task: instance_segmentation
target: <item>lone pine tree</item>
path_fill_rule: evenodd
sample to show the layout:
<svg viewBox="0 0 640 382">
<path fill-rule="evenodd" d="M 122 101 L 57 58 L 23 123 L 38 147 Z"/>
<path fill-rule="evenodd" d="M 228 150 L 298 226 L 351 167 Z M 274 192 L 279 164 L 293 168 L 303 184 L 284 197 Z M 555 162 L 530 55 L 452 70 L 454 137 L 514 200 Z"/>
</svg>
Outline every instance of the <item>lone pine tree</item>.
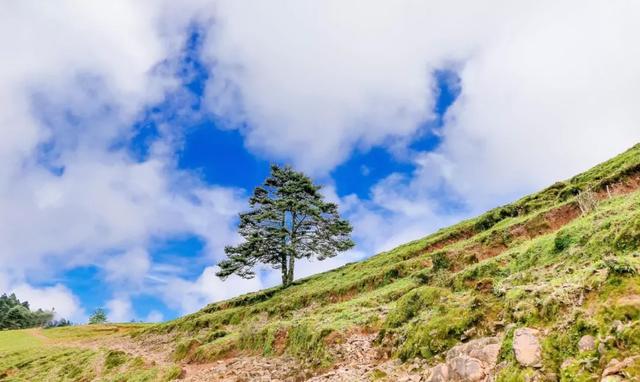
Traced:
<svg viewBox="0 0 640 382">
<path fill-rule="evenodd" d="M 321 187 L 314 184 L 307 176 L 288 167 L 271 165 L 271 173 L 262 186 L 256 188 L 249 202 L 251 210 L 240 214 L 239 234 L 246 240 L 237 246 L 229 246 L 224 249 L 228 258 L 220 262 L 217 276 L 223 279 L 233 274 L 246 278 L 253 278 L 255 274 L 254 268 L 257 263 L 267 264 L 281 270 L 283 286 L 288 286 L 294 279 L 295 259 L 315 257 L 320 260 L 335 256 L 340 252 L 352 248 L 354 244 L 350 237 L 352 229 L 348 221 L 340 218 L 336 204 L 324 201 L 319 191 Z"/>
</svg>

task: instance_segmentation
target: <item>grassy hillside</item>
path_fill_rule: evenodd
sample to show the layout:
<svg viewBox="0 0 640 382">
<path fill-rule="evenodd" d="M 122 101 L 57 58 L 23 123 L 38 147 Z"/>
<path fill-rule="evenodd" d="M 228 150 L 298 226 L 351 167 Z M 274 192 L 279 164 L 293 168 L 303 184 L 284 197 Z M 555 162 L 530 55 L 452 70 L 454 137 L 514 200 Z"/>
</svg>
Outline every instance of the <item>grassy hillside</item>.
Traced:
<svg viewBox="0 0 640 382">
<path fill-rule="evenodd" d="M 349 355 L 335 351 L 352 337 L 365 333 L 376 340 L 371 345 L 377 360 L 395 359 L 420 367 L 412 372 L 419 374 L 443 360 L 446 351 L 466 340 L 491 336 L 500 336 L 499 368 L 495 376 L 498 381 L 523 381 L 534 376 L 539 380 L 596 381 L 612 359 L 629 360 L 620 369 L 620 376 L 640 377 L 640 351 L 640 144 L 619 156 L 569 180 L 556 183 L 545 190 L 367 260 L 298 281 L 286 289 L 273 288 L 207 306 L 199 312 L 162 324 L 130 329 L 133 342 L 162 344 L 166 349 L 167 364 L 141 366 L 139 381 L 144 379 L 143 373 L 154 374 L 148 380 L 168 378 L 177 372 L 171 361 L 182 366 L 246 357 L 271 357 L 303 366 L 288 374 L 293 381 L 326 371 Z M 0 372 L 29 380 L 48 361 L 71 368 L 80 356 L 98 364 L 106 362 L 110 350 L 84 350 L 68 355 L 62 347 L 39 356 L 42 346 L 30 339 L 9 349 L 0 345 Z M 542 364 L 535 368 L 520 366 L 512 350 L 513 334 L 518 327 L 534 327 L 541 332 Z M 579 351 L 578 340 L 587 334 L 596 337 L 598 350 Z M 145 360 L 128 359 L 117 369 L 119 373 L 133 373 Z M 383 369 L 368 370 L 367 379 L 393 380 Z M 103 366 L 100 373 L 86 374 L 86 380 L 102 375 L 110 381 L 109 369 Z M 7 343 L 7 336 L 22 336 L 21 332 L 0 333 L 0 342 Z"/>
<path fill-rule="evenodd" d="M 134 381 L 172 381 L 183 371 L 175 365 L 161 366 L 149 362 L 143 358 L 118 350 L 108 349 L 109 338 L 130 334 L 141 329 L 145 325 L 133 324 L 118 324 L 59 328 L 43 330 L 39 329 L 13 330 L 0 332 L 0 381 L 7 381 Z"/>
</svg>

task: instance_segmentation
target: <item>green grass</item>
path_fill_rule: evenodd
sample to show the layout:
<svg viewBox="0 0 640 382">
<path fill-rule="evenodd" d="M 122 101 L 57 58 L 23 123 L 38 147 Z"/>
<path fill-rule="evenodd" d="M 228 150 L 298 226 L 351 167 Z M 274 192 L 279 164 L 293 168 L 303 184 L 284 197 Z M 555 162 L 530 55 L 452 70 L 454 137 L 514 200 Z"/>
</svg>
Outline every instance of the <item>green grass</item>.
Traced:
<svg viewBox="0 0 640 382">
<path fill-rule="evenodd" d="M 32 330 L 0 331 L 0 381 L 86 381 L 157 381 L 167 381 L 175 379 L 182 370 L 176 366 L 162 367 L 148 364 L 140 358 L 133 357 L 123 352 L 103 349 L 99 350 L 77 347 L 65 341 L 81 338 L 97 338 L 105 336 L 105 329 L 110 328 L 109 333 L 117 332 L 117 326 L 81 326 L 37 331 L 38 335 Z M 124 330 L 139 329 L 139 326 L 135 327 L 127 326 Z"/>
<path fill-rule="evenodd" d="M 10 331 L 0 331 L 0 354 L 5 354 L 9 352 L 13 352 L 25 350 L 37 347 L 41 344 L 42 341 L 36 337 L 30 334 L 28 330 L 12 330 Z"/>
</svg>

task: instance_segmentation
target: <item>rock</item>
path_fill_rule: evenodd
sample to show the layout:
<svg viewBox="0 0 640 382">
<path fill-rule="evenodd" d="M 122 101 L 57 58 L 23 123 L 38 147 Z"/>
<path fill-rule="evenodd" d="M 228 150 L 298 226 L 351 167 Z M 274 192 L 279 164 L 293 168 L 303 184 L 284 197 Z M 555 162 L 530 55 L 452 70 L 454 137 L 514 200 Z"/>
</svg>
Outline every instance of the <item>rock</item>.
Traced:
<svg viewBox="0 0 640 382">
<path fill-rule="evenodd" d="M 431 369 L 431 373 L 425 382 L 446 382 L 450 381 L 449 376 L 449 367 L 445 364 L 440 364 Z"/>
<path fill-rule="evenodd" d="M 628 366 L 632 364 L 638 359 L 640 359 L 640 355 L 626 358 L 622 361 L 618 361 L 617 359 L 612 359 L 607 365 L 605 369 L 602 374 L 602 378 L 609 376 L 615 375 L 619 373 Z"/>
<path fill-rule="evenodd" d="M 595 350 L 596 346 L 594 337 L 590 335 L 585 335 L 580 339 L 578 343 L 578 347 L 579 351 L 585 352 L 586 351 L 591 351 Z"/>
<path fill-rule="evenodd" d="M 447 377 L 446 381 L 484 381 L 489 374 L 493 371 L 496 365 L 501 345 L 501 339 L 497 337 L 487 337 L 473 340 L 467 343 L 458 345 L 449 350 L 446 355 L 446 363 L 443 365 L 438 365 L 438 370 L 434 369 L 432 373 L 432 378 L 436 376 L 440 378 L 444 375 L 443 370 L 446 370 Z M 435 381 L 439 379 L 433 379 Z"/>
<path fill-rule="evenodd" d="M 611 376 L 606 376 L 599 381 L 601 382 L 622 382 L 624 381 L 623 378 L 617 375 L 609 375 Z"/>
<path fill-rule="evenodd" d="M 483 380 L 486 375 L 484 367 L 480 360 L 463 355 L 453 359 L 448 365 L 451 370 L 453 375 L 463 381 L 474 382 Z"/>
<path fill-rule="evenodd" d="M 568 368 L 575 360 L 573 358 L 569 358 L 565 360 L 564 360 L 560 367 L 561 370 L 564 369 Z"/>
<path fill-rule="evenodd" d="M 616 333 L 621 333 L 624 329 L 624 325 L 621 320 L 616 320 L 612 322 L 612 326 L 613 328 Z"/>
<path fill-rule="evenodd" d="M 539 332 L 538 330 L 530 328 L 519 328 L 514 332 L 513 347 L 517 361 L 524 366 L 541 367 L 541 346 L 538 338 Z"/>
<path fill-rule="evenodd" d="M 455 346 L 447 352 L 446 358 L 448 363 L 455 358 L 464 355 L 480 360 L 487 367 L 491 368 L 495 367 L 500 349 L 501 345 L 501 339 L 497 337 L 487 337 L 470 341 L 467 343 Z"/>
</svg>

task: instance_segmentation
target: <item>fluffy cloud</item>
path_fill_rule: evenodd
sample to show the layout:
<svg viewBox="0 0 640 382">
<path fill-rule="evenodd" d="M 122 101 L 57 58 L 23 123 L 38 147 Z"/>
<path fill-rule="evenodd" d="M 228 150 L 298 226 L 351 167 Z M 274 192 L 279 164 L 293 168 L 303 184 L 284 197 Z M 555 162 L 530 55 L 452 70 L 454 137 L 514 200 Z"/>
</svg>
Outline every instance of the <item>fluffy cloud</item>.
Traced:
<svg viewBox="0 0 640 382">
<path fill-rule="evenodd" d="M 501 198 L 532 189 L 566 177 L 620 152 L 640 140 L 640 110 L 635 106 L 640 85 L 640 49 L 632 37 L 640 33 L 640 27 L 631 16 L 640 10 L 637 2 L 622 1 L 613 3 L 589 2 L 562 2 L 542 3 L 528 14 L 510 18 L 503 33 L 495 36 L 468 60 L 460 72 L 463 93 L 451 112 L 444 130 L 444 144 L 437 152 L 451 167 L 451 172 L 442 176 L 473 204 L 490 204 Z M 442 166 L 430 166 L 433 171 Z"/>
<path fill-rule="evenodd" d="M 310 171 L 329 170 L 344 160 L 355 146 L 392 145 L 414 136 L 423 122 L 431 120 L 434 98 L 432 71 L 445 67 L 459 71 L 463 93 L 445 124 L 443 148 L 438 152 L 454 169 L 448 180 L 467 193 L 481 183 L 481 192 L 491 193 L 523 184 L 525 189 L 571 173 L 617 152 L 638 139 L 638 113 L 633 101 L 638 89 L 640 51 L 633 39 L 639 28 L 633 17 L 639 5 L 629 0 L 612 4 L 595 1 L 482 2 L 455 1 L 445 4 L 407 0 L 392 3 L 384 1 L 286 1 L 248 6 L 244 1 L 219 1 L 206 55 L 213 64 L 216 75 L 209 82 L 209 99 L 212 109 L 230 118 L 249 122 L 244 131 L 250 148 L 290 160 Z"/>
<path fill-rule="evenodd" d="M 108 321 L 113 322 L 128 322 L 132 320 L 135 316 L 132 305 L 130 299 L 121 297 L 109 300 L 106 304 L 107 313 Z"/>
<path fill-rule="evenodd" d="M 133 287 L 138 286 L 143 282 L 145 277 L 149 271 L 151 266 L 151 260 L 149 255 L 145 249 L 141 248 L 136 248 L 122 254 L 108 258 L 103 268 L 106 273 L 106 280 L 111 282 L 120 283 Z"/>
<path fill-rule="evenodd" d="M 166 287 L 162 287 L 160 291 L 164 300 L 167 302 L 170 307 L 184 313 L 188 313 L 196 311 L 212 301 L 217 301 L 241 294 L 259 290 L 265 287 L 260 277 L 248 280 L 242 279 L 235 276 L 231 276 L 225 281 L 220 280 L 215 274 L 217 267 L 207 267 L 197 279 L 193 282 L 179 278 L 173 278 L 167 282 Z"/>
<path fill-rule="evenodd" d="M 483 38 L 489 38 L 495 22 L 509 10 L 508 2 L 497 2 L 495 7 L 467 1 L 448 2 L 446 6 L 434 2 L 404 1 L 347 1 L 331 0 L 322 2 L 306 1 L 282 1 L 249 4 L 245 1 L 221 1 L 216 9 L 217 22 L 213 24 L 206 55 L 214 65 L 215 74 L 209 83 L 209 100 L 212 110 L 234 120 L 240 119 L 248 122 L 245 132 L 249 146 L 267 154 L 295 161 L 297 165 L 308 171 L 327 171 L 345 160 L 355 146 L 368 147 L 378 144 L 389 145 L 408 140 L 416 134 L 421 124 L 433 118 L 433 71 L 469 56 Z"/>
<path fill-rule="evenodd" d="M 154 310 L 151 310 L 144 320 L 144 322 L 150 322 L 154 323 L 157 322 L 161 322 L 165 319 L 164 318 L 163 314 L 158 311 Z"/>
<path fill-rule="evenodd" d="M 76 317 L 77 299 L 59 284 L 49 288 L 33 288 L 28 282 L 45 283 L 60 272 L 81 265 L 95 265 L 104 268 L 105 279 L 116 289 L 139 288 L 152 263 L 145 249 L 154 239 L 190 234 L 205 238 L 209 260 L 220 254 L 222 246 L 236 239 L 231 227 L 243 196 L 239 191 L 205 185 L 197 177 L 176 169 L 176 126 L 161 125 L 161 138 L 150 149 L 144 160 L 135 159 L 123 144 L 135 133 L 132 127 L 146 106 L 162 100 L 165 94 L 178 88 L 170 65 L 186 39 L 185 30 L 190 18 L 188 11 L 171 13 L 171 7 L 164 3 L 115 1 L 103 4 L 84 3 L 68 0 L 45 5 L 29 1 L 2 5 L 0 16 L 0 42 L 3 58 L 0 73 L 0 127 L 3 138 L 0 143 L 0 269 L 3 290 L 19 290 L 22 299 L 45 301 L 41 296 L 52 296 L 59 313 Z M 113 319 L 127 319 L 127 299 L 113 299 L 109 304 Z"/>
</svg>

